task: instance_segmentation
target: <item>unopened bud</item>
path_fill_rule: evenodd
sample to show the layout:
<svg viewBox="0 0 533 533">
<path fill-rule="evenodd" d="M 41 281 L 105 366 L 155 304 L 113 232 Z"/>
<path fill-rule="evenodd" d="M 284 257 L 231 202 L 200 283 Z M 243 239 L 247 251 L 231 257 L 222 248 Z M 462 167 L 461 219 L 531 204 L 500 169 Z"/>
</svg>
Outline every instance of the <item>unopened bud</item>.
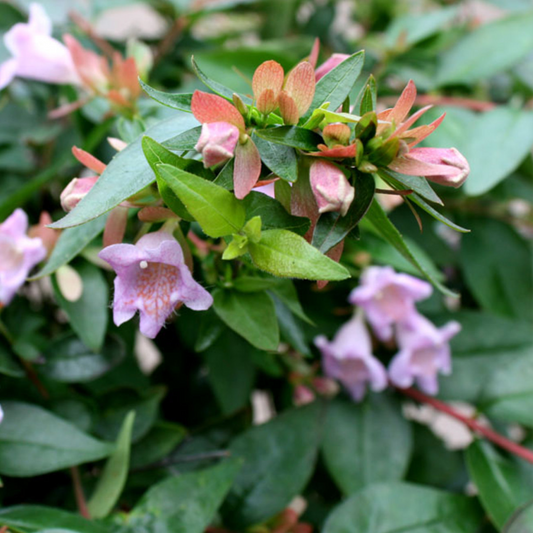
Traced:
<svg viewBox="0 0 533 533">
<path fill-rule="evenodd" d="M 315 395 L 309 388 L 303 385 L 297 385 L 294 390 L 293 395 L 293 401 L 295 405 L 300 406 L 308 404 L 314 401 Z"/>
<path fill-rule="evenodd" d="M 224 122 L 215 122 L 213 123 L 204 123 L 200 137 L 195 147 L 196 150 L 202 154 L 204 161 L 204 166 L 208 168 L 227 161 L 233 157 L 240 133 L 238 128 L 231 124 Z"/>
<path fill-rule="evenodd" d="M 321 377 L 319 376 L 314 378 L 312 383 L 317 393 L 323 396 L 329 397 L 333 397 L 339 392 L 340 388 L 338 383 L 334 380 L 330 378 L 326 377 Z"/>
<path fill-rule="evenodd" d="M 85 197 L 86 195 L 92 188 L 98 179 L 98 176 L 91 176 L 93 177 L 81 178 L 74 178 L 63 191 L 60 196 L 60 202 L 64 211 L 68 212 L 75 208 L 81 199 Z"/>
<path fill-rule="evenodd" d="M 324 76 L 332 70 L 350 56 L 347 54 L 340 54 L 336 53 L 338 54 L 334 54 L 324 62 L 321 66 L 316 69 L 315 74 L 315 79 L 317 82 Z"/>
<path fill-rule="evenodd" d="M 354 198 L 355 192 L 354 188 L 351 186 L 343 172 L 335 164 L 325 161 L 319 160 L 312 164 L 310 170 L 310 184 L 319 209 L 319 213 L 333 211 L 340 212 L 343 217 L 346 214 Z"/>
</svg>

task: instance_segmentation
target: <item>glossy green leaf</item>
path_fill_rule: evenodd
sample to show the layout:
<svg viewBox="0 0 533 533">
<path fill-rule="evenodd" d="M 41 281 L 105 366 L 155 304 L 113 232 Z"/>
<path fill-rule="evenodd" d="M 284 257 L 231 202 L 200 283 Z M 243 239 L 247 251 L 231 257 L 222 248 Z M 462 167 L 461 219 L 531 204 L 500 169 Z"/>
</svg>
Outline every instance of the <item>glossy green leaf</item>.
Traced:
<svg viewBox="0 0 533 533">
<path fill-rule="evenodd" d="M 412 449 L 412 436 L 410 423 L 403 417 L 400 403 L 394 398 L 383 394 L 377 395 L 372 394 L 361 404 L 341 400 L 333 401 L 328 408 L 322 447 L 325 462 L 328 470 L 344 494 L 350 495 L 374 483 L 401 480 L 405 474 L 410 460 Z"/>
<path fill-rule="evenodd" d="M 266 129 L 258 129 L 254 130 L 254 135 L 269 142 L 307 151 L 318 151 L 317 145 L 324 142 L 322 137 L 316 133 L 312 131 L 294 126 L 279 126 Z"/>
<path fill-rule="evenodd" d="M 262 162 L 277 176 L 291 183 L 296 181 L 298 176 L 297 161 L 295 150 L 288 146 L 268 141 L 257 135 L 253 135 L 252 138 L 260 154 Z"/>
<path fill-rule="evenodd" d="M 510 519 L 505 525 L 503 529 L 503 533 L 531 533 L 533 530 L 533 503 L 529 503 L 529 504 L 519 509 Z"/>
<path fill-rule="evenodd" d="M 44 277 L 53 273 L 60 267 L 68 263 L 73 259 L 89 245 L 95 238 L 103 232 L 107 219 L 107 215 L 103 215 L 80 226 L 62 231 L 49 259 L 43 268 L 30 279 L 34 280 Z"/>
<path fill-rule="evenodd" d="M 81 297 L 73 302 L 66 299 L 60 291 L 55 278 L 53 278 L 54 295 L 59 305 L 67 315 L 72 328 L 87 347 L 96 352 L 101 350 L 107 328 L 108 321 L 109 291 L 107 282 L 100 269 L 89 263 L 85 262 L 76 267 L 76 271 L 80 277 L 83 285 L 83 291 Z"/>
<path fill-rule="evenodd" d="M 199 138 L 201 134 L 202 126 L 198 126 L 169 139 L 163 143 L 164 147 L 170 150 L 181 151 L 195 150 L 195 147 L 198 142 Z"/>
<path fill-rule="evenodd" d="M 146 94 L 156 101 L 166 106 L 180 111 L 191 112 L 191 107 L 192 93 L 184 94 L 177 94 L 169 93 L 157 90 L 140 80 L 139 82 Z"/>
<path fill-rule="evenodd" d="M 326 521 L 322 533 L 416 533 L 471 533 L 478 530 L 483 519 L 478 505 L 474 499 L 469 497 L 406 483 L 394 482 L 374 485 L 356 493 L 333 510 Z"/>
<path fill-rule="evenodd" d="M 533 488 L 533 465 L 519 463 L 519 459 L 504 458 L 497 453 L 489 443 L 481 441 L 475 441 L 469 447 L 466 453 L 466 457 L 469 473 L 479 492 L 479 496 L 484 508 L 497 528 L 501 529 L 506 522 L 519 507 L 531 499 L 531 492 Z"/>
<path fill-rule="evenodd" d="M 313 280 L 340 280 L 349 278 L 350 274 L 343 266 L 322 254 L 302 237 L 286 230 L 279 229 L 263 231 L 260 243 L 249 243 L 249 252 L 256 267 L 280 277 L 292 277 Z"/>
<path fill-rule="evenodd" d="M 212 237 L 219 237 L 229 235 L 237 232 L 243 227 L 245 220 L 245 210 L 243 204 L 229 192 L 216 184 L 180 169 L 169 165 L 158 165 L 158 176 L 165 181 L 199 223 L 205 233 Z"/>
<path fill-rule="evenodd" d="M 4 412 L 4 419 L 0 425 L 0 473 L 6 475 L 14 477 L 30 477 L 101 459 L 113 452 L 114 446 L 108 443 L 99 441 L 82 432 L 77 428 L 38 406 L 14 401 L 3 401 L 2 405 Z"/>
<path fill-rule="evenodd" d="M 168 478 L 154 485 L 150 488 L 130 514 L 128 522 L 129 526 L 140 531 L 156 531 L 160 533 L 202 533 L 211 522 L 242 465 L 240 461 L 233 459 L 229 459 L 213 467 Z"/>
<path fill-rule="evenodd" d="M 37 505 L 17 505 L 19 506 L 8 507 L 0 510 L 0 526 L 8 526 L 15 531 L 32 532 L 36 532 L 45 528 L 58 528 L 70 530 L 76 533 L 108 533 L 110 530 L 100 523 L 90 521 L 76 514 L 59 509 Z"/>
<path fill-rule="evenodd" d="M 374 199 L 367 213 L 366 218 L 372 225 L 375 230 L 382 238 L 393 246 L 414 266 L 419 270 L 422 275 L 426 278 L 437 288 L 443 293 L 447 295 L 456 296 L 455 294 L 444 286 L 425 268 L 421 264 L 410 248 L 408 247 L 399 231 L 390 221 L 383 209 L 375 199 Z"/>
<path fill-rule="evenodd" d="M 213 292 L 214 304 L 214 309 L 223 322 L 257 348 L 264 350 L 276 350 L 279 343 L 279 330 L 274 305 L 271 298 L 265 292 L 247 293 L 218 289 Z"/>
<path fill-rule="evenodd" d="M 324 254 L 344 239 L 356 226 L 366 213 L 370 206 L 374 197 L 375 187 L 375 183 L 373 177 L 366 174 L 358 174 L 354 184 L 355 190 L 355 197 L 348 211 L 344 217 L 339 212 L 329 212 L 321 215 L 315 227 L 313 234 L 312 244 Z"/>
<path fill-rule="evenodd" d="M 45 375 L 54 380 L 67 383 L 79 383 L 91 381 L 106 373 L 121 362 L 126 354 L 126 348 L 122 339 L 117 336 L 110 336 L 102 349 L 95 352 L 87 347 L 74 335 L 68 335 L 58 339 L 50 344 L 44 353 L 45 362 L 39 370 Z"/>
<path fill-rule="evenodd" d="M 472 83 L 489 77 L 509 69 L 527 56 L 533 47 L 533 35 L 530 30 L 533 23 L 533 11 L 519 13 L 498 19 L 491 23 L 482 25 L 467 35 L 448 51 L 443 56 L 437 75 L 437 83 L 441 85 L 461 83 Z"/>
<path fill-rule="evenodd" d="M 244 529 L 248 526 L 262 522 L 285 508 L 296 495 L 301 493 L 313 471 L 318 449 L 321 420 L 321 404 L 315 403 L 306 407 L 286 411 L 267 423 L 250 429 L 233 440 L 230 446 L 231 455 L 244 460 L 244 466 L 238 475 L 222 509 L 225 523 L 232 529 Z"/>
<path fill-rule="evenodd" d="M 65 228 L 83 224 L 98 217 L 140 191 L 156 180 L 142 150 L 142 141 L 140 137 L 115 156 L 92 189 L 80 202 L 77 207 L 60 220 L 53 224 L 53 228 Z M 189 129 L 197 123 L 191 115 L 180 114 L 175 117 L 161 122 L 146 131 L 146 135 L 158 141 L 163 141 L 178 133 Z"/>
<path fill-rule="evenodd" d="M 308 112 L 300 119 L 303 121 L 307 120 L 315 109 L 321 107 L 324 103 L 329 102 L 329 109 L 333 111 L 341 106 L 352 90 L 355 83 L 362 69 L 364 61 L 364 51 L 360 51 L 352 55 L 325 75 L 317 82 L 314 98 Z"/>
<path fill-rule="evenodd" d="M 437 203 L 439 205 L 443 205 L 442 201 L 433 190 L 429 184 L 426 178 L 419 176 L 410 176 L 397 173 L 388 169 L 380 169 L 378 173 L 380 177 L 393 186 L 398 189 L 409 189 L 421 196 L 423 198 L 431 202 Z"/>
<path fill-rule="evenodd" d="M 115 450 L 108 459 L 98 480 L 97 484 L 91 497 L 87 504 L 91 518 L 104 518 L 112 511 L 118 500 L 125 485 L 128 473 L 132 430 L 136 412 L 132 411 L 125 418 L 120 432 L 116 442 L 116 446 Z"/>
</svg>

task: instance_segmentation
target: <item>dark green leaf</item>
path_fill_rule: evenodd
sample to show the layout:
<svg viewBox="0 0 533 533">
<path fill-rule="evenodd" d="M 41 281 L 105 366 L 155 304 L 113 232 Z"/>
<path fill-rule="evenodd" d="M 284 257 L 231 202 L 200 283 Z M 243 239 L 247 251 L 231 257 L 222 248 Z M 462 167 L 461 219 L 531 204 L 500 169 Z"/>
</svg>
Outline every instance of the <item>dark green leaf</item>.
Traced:
<svg viewBox="0 0 533 533">
<path fill-rule="evenodd" d="M 274 305 L 271 298 L 265 292 L 247 293 L 218 289 L 213 292 L 215 310 L 223 322 L 253 345 L 262 350 L 276 350 L 279 343 L 279 330 Z"/>
<path fill-rule="evenodd" d="M 0 473 L 14 477 L 29 477 L 59 470 L 67 467 L 101 459 L 113 452 L 114 445 L 99 441 L 89 436 L 70 424 L 39 407 L 25 403 L 5 400 L 2 404 L 4 411 L 4 419 L 0 425 Z"/>
<path fill-rule="evenodd" d="M 469 233 L 471 230 L 462 227 L 456 224 L 437 211 L 420 197 L 415 193 L 411 194 L 408 198 L 434 218 L 452 229 L 461 233 Z"/>
<path fill-rule="evenodd" d="M 380 177 L 398 189 L 408 189 L 413 191 L 425 199 L 440 205 L 444 205 L 442 201 L 433 190 L 426 179 L 426 178 L 419 176 L 410 176 L 397 173 L 390 170 L 380 169 L 378 173 Z"/>
<path fill-rule="evenodd" d="M 329 405 L 324 434 L 322 448 L 327 468 L 343 493 L 350 495 L 373 483 L 401 480 L 406 472 L 412 452 L 412 436 L 410 423 L 403 417 L 400 403 L 392 397 L 382 394 L 378 395 L 372 394 L 361 404 L 339 400 L 333 402 Z"/>
<path fill-rule="evenodd" d="M 252 138 L 257 147 L 263 162 L 274 174 L 289 182 L 295 182 L 298 176 L 297 161 L 296 154 L 293 148 L 285 145 L 271 142 L 266 140 L 259 136 L 254 134 Z"/>
<path fill-rule="evenodd" d="M 302 150 L 309 151 L 318 151 L 317 145 L 324 142 L 322 137 L 316 133 L 312 131 L 294 126 L 280 126 L 266 129 L 257 129 L 253 132 L 256 136 L 267 141 Z"/>
<path fill-rule="evenodd" d="M 355 227 L 364 216 L 371 205 L 374 196 L 375 184 L 373 177 L 366 174 L 358 174 L 354 185 L 355 189 L 355 197 L 348 211 L 344 217 L 339 212 L 331 212 L 322 214 L 319 219 L 314 229 L 312 244 L 324 254 L 344 239 Z"/>
<path fill-rule="evenodd" d="M 168 107 L 186 112 L 191 112 L 191 106 L 192 94 L 176 94 L 168 93 L 157 90 L 140 80 L 139 81 L 141 86 L 148 96 L 149 96 L 156 101 Z"/>
<path fill-rule="evenodd" d="M 231 528 L 244 529 L 248 526 L 262 522 L 285 508 L 295 496 L 303 490 L 313 471 L 319 443 L 319 434 L 321 423 L 321 405 L 316 403 L 302 408 L 286 411 L 269 422 L 252 428 L 232 441 L 230 448 L 232 455 L 244 459 L 244 464 L 222 509 L 225 523 Z"/>
<path fill-rule="evenodd" d="M 9 349 L 0 343 L 0 374 L 3 374 L 7 376 L 20 378 L 25 376 L 25 372 L 14 356 L 10 353 Z"/>
</svg>

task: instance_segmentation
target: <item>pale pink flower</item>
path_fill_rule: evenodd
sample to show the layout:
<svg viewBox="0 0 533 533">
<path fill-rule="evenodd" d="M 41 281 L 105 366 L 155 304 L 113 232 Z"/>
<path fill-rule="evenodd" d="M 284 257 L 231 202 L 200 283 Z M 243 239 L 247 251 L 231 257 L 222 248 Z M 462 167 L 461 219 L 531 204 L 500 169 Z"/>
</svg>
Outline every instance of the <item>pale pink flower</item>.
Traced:
<svg viewBox="0 0 533 533">
<path fill-rule="evenodd" d="M 0 90 L 6 86 L 17 76 L 55 84 L 79 84 L 80 81 L 69 51 L 62 43 L 52 37 L 52 24 L 42 6 L 36 3 L 31 3 L 29 10 L 29 23 L 17 23 L 4 35 L 4 44 L 13 57 L 0 65 Z"/>
<path fill-rule="evenodd" d="M 343 216 L 346 214 L 354 198 L 355 191 L 348 181 L 344 173 L 335 165 L 327 161 L 317 160 L 310 166 L 310 182 L 312 190 L 318 206 L 319 213 L 330 212 L 330 211 L 339 212 Z"/>
<path fill-rule="evenodd" d="M 90 176 L 92 177 L 80 178 L 76 178 L 72 179 L 62 192 L 60 196 L 60 202 L 64 211 L 68 212 L 75 208 L 82 198 L 84 198 L 94 185 L 99 178 L 99 176 Z"/>
<path fill-rule="evenodd" d="M 414 302 L 427 298 L 432 294 L 432 288 L 430 284 L 412 276 L 402 273 L 396 273 L 392 267 L 388 266 L 382 267 L 374 266 L 366 269 L 360 279 L 360 285 L 351 292 L 348 299 L 351 304 L 361 307 L 365 312 L 368 320 L 378 338 L 384 341 L 391 340 L 393 333 L 393 325 L 406 321 L 416 310 Z"/>
<path fill-rule="evenodd" d="M 415 381 L 421 390 L 432 395 L 438 393 L 438 383 L 437 376 L 439 372 L 445 375 L 451 374 L 451 354 L 448 341 L 460 331 L 461 327 L 459 323 L 454 321 L 449 322 L 441 328 L 438 328 L 425 317 L 414 312 L 407 321 L 398 326 L 397 333 L 397 340 L 400 350 L 389 365 L 389 376 L 392 383 L 398 387 L 405 388 L 412 386 Z"/>
<path fill-rule="evenodd" d="M 235 149 L 239 140 L 240 133 L 238 128 L 231 124 L 224 122 L 214 122 L 212 123 L 204 123 L 202 127 L 202 132 L 196 145 L 195 149 L 202 154 L 204 165 L 207 168 L 226 162 L 234 156 Z"/>
<path fill-rule="evenodd" d="M 321 350 L 323 358 L 323 368 L 326 375 L 331 378 L 339 380 L 347 389 L 354 400 L 359 401 L 364 397 L 368 385 L 375 392 L 385 389 L 387 385 L 387 374 L 381 362 L 372 355 L 372 345 L 370 335 L 365 325 L 362 312 L 358 314 L 342 327 L 337 333 L 333 341 L 329 342 L 325 336 L 318 336 L 314 341 L 316 346 Z"/>
<path fill-rule="evenodd" d="M 113 309 L 114 321 L 117 326 L 129 320 L 139 311 L 140 315 L 140 332 L 150 338 L 155 338 L 180 301 L 192 310 L 206 310 L 213 304 L 212 296 L 199 284 L 195 281 L 185 263 L 182 250 L 178 242 L 168 233 L 163 230 L 143 236 L 136 244 L 116 244 L 103 249 L 98 256 L 108 262 L 116 272 Z"/>
<path fill-rule="evenodd" d="M 18 209 L 0 225 L 0 307 L 9 304 L 17 291 L 24 283 L 31 269 L 46 257 L 47 251 L 40 238 L 31 238 L 27 236 L 28 220 L 26 213 L 22 209 Z"/>
<path fill-rule="evenodd" d="M 315 79 L 317 82 L 324 76 L 340 64 L 350 56 L 347 54 L 336 53 L 331 56 L 321 65 L 315 70 Z"/>
</svg>

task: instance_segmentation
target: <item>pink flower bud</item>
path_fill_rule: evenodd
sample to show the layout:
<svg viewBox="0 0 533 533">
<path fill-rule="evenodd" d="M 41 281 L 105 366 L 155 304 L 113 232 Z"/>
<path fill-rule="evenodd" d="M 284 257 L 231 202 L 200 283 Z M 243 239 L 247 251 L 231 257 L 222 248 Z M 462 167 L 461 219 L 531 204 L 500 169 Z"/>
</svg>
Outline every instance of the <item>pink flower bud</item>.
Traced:
<svg viewBox="0 0 533 533">
<path fill-rule="evenodd" d="M 338 54 L 334 54 L 324 62 L 321 66 L 316 69 L 315 74 L 315 79 L 317 82 L 324 76 L 332 70 L 350 56 L 347 54 L 340 54 L 336 53 Z"/>
<path fill-rule="evenodd" d="M 312 164 L 310 170 L 310 184 L 319 209 L 319 213 L 333 211 L 340 212 L 343 217 L 346 214 L 354 198 L 355 192 L 354 188 L 350 185 L 343 172 L 335 164 L 325 161 L 319 160 Z"/>
<path fill-rule="evenodd" d="M 339 393 L 339 387 L 338 383 L 334 380 L 330 378 L 318 376 L 313 379 L 312 384 L 317 393 L 323 396 L 328 397 L 332 397 Z"/>
<path fill-rule="evenodd" d="M 68 212 L 75 208 L 79 202 L 91 189 L 99 178 L 98 176 L 91 176 L 93 177 L 81 178 L 74 178 L 63 191 L 60 196 L 60 202 L 64 210 Z"/>
<path fill-rule="evenodd" d="M 316 395 L 309 388 L 303 385 L 297 385 L 294 390 L 293 395 L 293 401 L 295 405 L 300 406 L 308 404 L 314 401 Z"/>
<path fill-rule="evenodd" d="M 237 127 L 226 122 L 203 123 L 200 137 L 195 147 L 197 151 L 202 153 L 204 164 L 206 168 L 225 162 L 233 157 L 239 138 L 240 133 Z"/>
</svg>

